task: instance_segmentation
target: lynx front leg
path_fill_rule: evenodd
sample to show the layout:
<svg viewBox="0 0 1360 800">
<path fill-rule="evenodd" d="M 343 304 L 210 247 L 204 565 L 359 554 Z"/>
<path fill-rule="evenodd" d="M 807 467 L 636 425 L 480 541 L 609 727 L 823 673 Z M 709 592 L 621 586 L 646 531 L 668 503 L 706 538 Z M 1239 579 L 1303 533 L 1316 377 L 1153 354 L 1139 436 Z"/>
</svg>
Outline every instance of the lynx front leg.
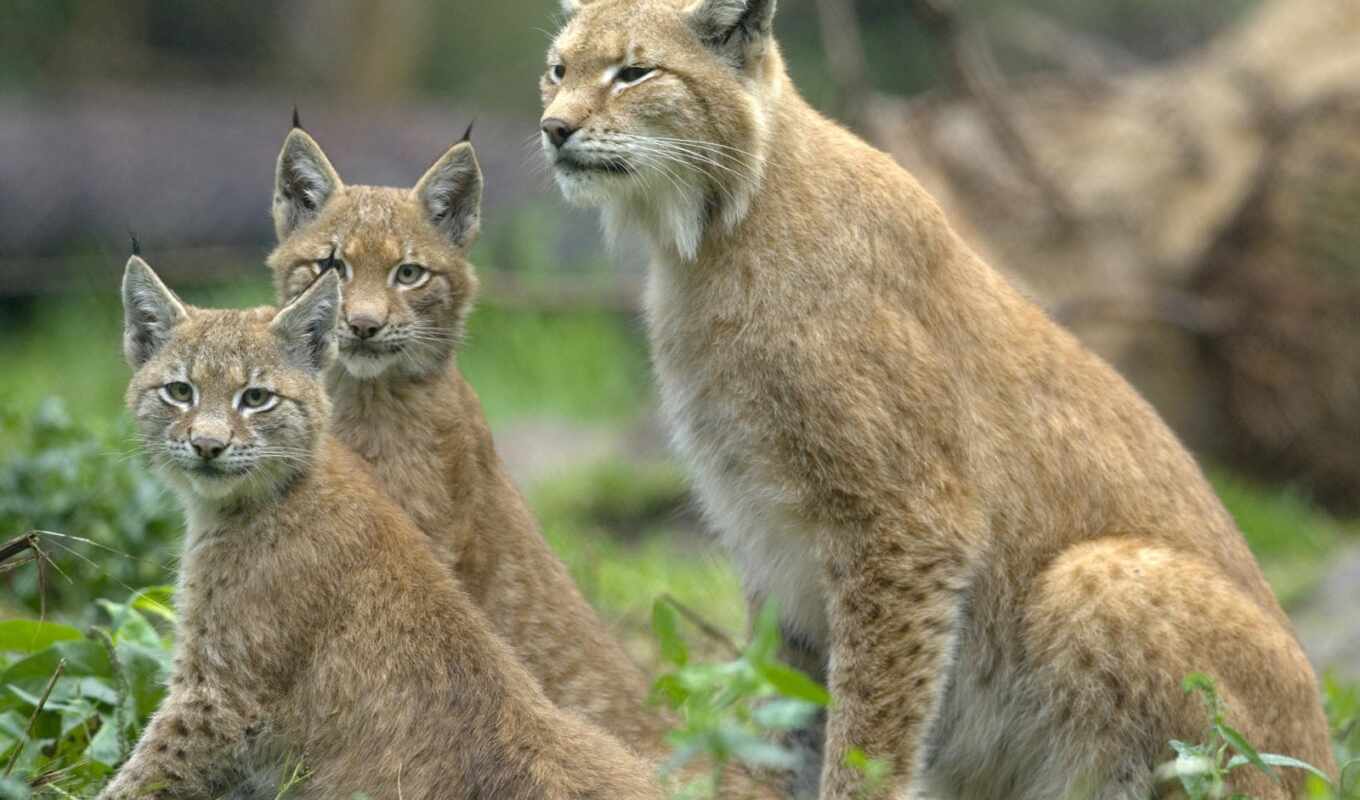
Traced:
<svg viewBox="0 0 1360 800">
<path fill-rule="evenodd" d="M 200 688 L 181 690 L 173 689 L 151 720 L 130 757 L 99 796 L 99 800 L 132 800 L 174 798 L 217 798 L 237 776 L 239 769 L 236 760 L 243 744 L 249 722 L 246 715 L 224 703 L 213 693 Z"/>
<path fill-rule="evenodd" d="M 834 704 L 828 720 L 820 796 L 826 800 L 869 800 L 899 796 L 920 777 L 925 743 L 940 706 L 957 633 L 965 562 L 961 555 L 938 551 L 915 552 L 893 539 L 849 552 L 832 547 L 825 563 L 831 633 L 829 684 Z M 863 770 L 847 763 L 847 755 L 853 748 L 891 765 L 887 778 L 870 787 Z"/>
</svg>

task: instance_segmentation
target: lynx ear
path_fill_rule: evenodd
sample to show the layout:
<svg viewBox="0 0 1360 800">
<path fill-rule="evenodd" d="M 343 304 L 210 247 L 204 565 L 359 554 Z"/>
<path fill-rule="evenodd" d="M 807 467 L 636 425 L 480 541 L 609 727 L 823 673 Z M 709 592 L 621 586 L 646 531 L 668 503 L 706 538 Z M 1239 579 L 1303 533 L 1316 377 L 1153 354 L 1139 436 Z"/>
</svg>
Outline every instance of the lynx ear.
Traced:
<svg viewBox="0 0 1360 800">
<path fill-rule="evenodd" d="M 319 146 L 311 136 L 299 127 L 295 127 L 289 133 L 278 158 L 276 169 L 276 180 L 273 199 L 273 214 L 277 238 L 281 241 L 297 228 L 314 218 L 329 199 L 343 184 L 339 176 Z"/>
<path fill-rule="evenodd" d="M 138 369 L 154 356 L 169 338 L 173 328 L 188 317 L 187 308 L 171 290 L 167 288 L 146 262 L 134 254 L 127 262 L 122 284 L 122 294 L 124 310 L 124 329 L 123 342 L 125 358 L 134 369 Z"/>
<path fill-rule="evenodd" d="M 337 323 L 341 300 L 339 277 L 335 270 L 327 270 L 320 275 L 307 290 L 277 313 L 270 327 L 290 361 L 300 368 L 315 372 L 328 366 L 334 354 L 334 333 Z"/>
<path fill-rule="evenodd" d="M 764 53 L 771 35 L 777 0 L 697 0 L 689 9 L 690 24 L 703 42 L 739 68 L 745 67 Z"/>
<path fill-rule="evenodd" d="M 481 171 L 471 142 L 465 139 L 457 143 L 438 160 L 417 183 L 413 191 L 416 197 L 427 211 L 430 221 L 456 245 L 465 248 L 474 241 L 480 227 L 480 212 L 483 183 Z"/>
</svg>

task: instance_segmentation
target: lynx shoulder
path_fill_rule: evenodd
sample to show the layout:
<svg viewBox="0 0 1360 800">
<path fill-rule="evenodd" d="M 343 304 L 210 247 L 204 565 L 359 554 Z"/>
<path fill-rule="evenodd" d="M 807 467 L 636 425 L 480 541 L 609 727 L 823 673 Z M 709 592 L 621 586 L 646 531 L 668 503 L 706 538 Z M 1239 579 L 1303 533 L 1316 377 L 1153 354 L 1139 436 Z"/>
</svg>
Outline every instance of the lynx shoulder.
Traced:
<svg viewBox="0 0 1360 800">
<path fill-rule="evenodd" d="M 844 761 L 851 747 L 893 764 L 880 796 L 1143 798 L 1149 795 L 1155 765 L 1173 756 L 1166 743 L 1200 735 L 1203 710 L 1179 688 L 1184 675 L 1197 670 L 1217 677 L 1236 724 L 1253 743 L 1334 769 L 1314 674 L 1248 548 L 1193 460 L 1153 411 L 1118 375 L 1008 285 L 958 238 L 933 200 L 893 161 L 813 110 L 793 87 L 772 34 L 775 0 L 566 0 L 567 20 L 551 47 L 543 79 L 543 147 L 566 199 L 601 208 L 607 232 L 634 231 L 650 242 L 653 257 L 646 303 L 653 358 L 665 413 L 708 515 L 740 567 L 751 599 L 777 599 L 792 658 L 827 679 L 835 702 L 827 720 L 822 771 L 808 781 L 827 799 L 861 797 L 862 775 Z M 1237 790 L 1277 798 L 1300 789 L 1298 772 L 1281 785 L 1243 772 Z"/>
</svg>

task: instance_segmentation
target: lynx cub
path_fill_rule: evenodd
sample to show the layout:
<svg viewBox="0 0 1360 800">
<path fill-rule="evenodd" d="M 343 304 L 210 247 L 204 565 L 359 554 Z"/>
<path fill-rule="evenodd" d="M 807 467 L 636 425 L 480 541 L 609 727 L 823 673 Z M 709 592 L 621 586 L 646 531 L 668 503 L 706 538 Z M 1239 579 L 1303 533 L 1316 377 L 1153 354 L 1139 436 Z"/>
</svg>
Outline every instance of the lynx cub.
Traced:
<svg viewBox="0 0 1360 800">
<path fill-rule="evenodd" d="M 412 190 L 344 184 L 315 140 L 299 127 L 289 133 L 278 160 L 273 212 L 280 244 L 268 258 L 282 302 L 293 298 L 324 269 L 334 269 L 343 279 L 343 306 L 338 331 L 339 361 L 327 376 L 335 435 L 372 465 L 385 491 L 409 514 L 554 703 L 581 714 L 651 755 L 662 751 L 664 720 L 646 705 L 647 680 L 577 590 L 564 567 L 545 543 L 521 494 L 511 482 L 497 454 L 478 399 L 457 368 L 455 351 L 478 284 L 465 254 L 478 235 L 482 177 L 471 143 L 464 138 L 438 160 Z"/>
<path fill-rule="evenodd" d="M 827 678 L 835 701 L 826 724 L 820 796 L 840 800 L 859 797 L 863 776 L 844 760 L 852 746 L 892 763 L 894 772 L 876 796 L 996 798 L 1146 798 L 1169 739 L 1200 736 L 1203 708 L 1179 689 L 1182 676 L 1199 669 L 1217 677 L 1235 725 L 1259 746 L 1334 769 L 1314 674 L 1244 541 L 1193 461 L 1148 405 L 1114 372 L 1003 281 L 956 236 L 931 198 L 893 161 L 809 108 L 790 81 L 771 33 L 776 0 L 566 0 L 567 21 L 550 48 L 543 88 L 543 146 L 568 200 L 601 207 L 607 231 L 635 230 L 649 241 L 654 255 L 646 301 L 653 356 L 664 408 L 708 514 L 743 571 L 749 596 L 778 600 L 792 657 Z M 1282 785 L 1244 770 L 1236 790 L 1273 798 L 1300 792 L 1301 772 L 1288 771 Z"/>
<path fill-rule="evenodd" d="M 215 311 L 187 307 L 134 255 L 124 275 L 125 352 L 135 371 L 127 396 L 149 459 L 182 499 L 189 521 L 178 586 L 178 641 L 170 690 L 132 755 L 101 796 L 107 798 L 173 797 L 211 799 L 261 772 L 276 774 L 299 760 L 309 775 L 295 796 L 331 800 L 362 794 L 372 798 L 661 798 L 644 765 L 605 733 L 552 705 L 431 551 L 428 540 L 380 490 L 369 469 L 327 433 L 329 410 L 319 376 L 333 354 L 332 338 L 340 301 L 337 277 L 327 274 L 282 310 Z"/>
</svg>

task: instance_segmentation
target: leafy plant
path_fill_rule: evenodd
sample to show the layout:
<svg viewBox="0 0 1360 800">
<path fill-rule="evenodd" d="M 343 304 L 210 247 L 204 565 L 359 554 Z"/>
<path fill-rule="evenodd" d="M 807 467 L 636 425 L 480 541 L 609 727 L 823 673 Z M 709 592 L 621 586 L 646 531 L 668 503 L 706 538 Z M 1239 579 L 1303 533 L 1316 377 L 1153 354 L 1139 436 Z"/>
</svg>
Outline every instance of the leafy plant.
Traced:
<svg viewBox="0 0 1360 800">
<path fill-rule="evenodd" d="M 679 632 L 679 619 L 674 606 L 666 600 L 658 600 L 653 608 L 653 627 L 664 661 L 673 667 L 654 682 L 653 697 L 679 714 L 679 726 L 670 734 L 675 752 L 662 771 L 672 776 L 697 758 L 712 766 L 707 779 L 693 780 L 681 790 L 684 797 L 721 797 L 721 778 L 728 765 L 735 760 L 754 770 L 790 770 L 798 766 L 798 754 L 774 741 L 777 734 L 806 726 L 831 700 L 826 690 L 805 674 L 777 660 L 780 636 L 775 607 L 767 604 L 756 620 L 750 641 L 732 660 L 715 663 L 691 662 L 687 643 Z"/>
<path fill-rule="evenodd" d="M 1317 768 L 1298 759 L 1283 755 L 1258 752 L 1241 733 L 1226 722 L 1224 707 L 1212 678 L 1202 673 L 1192 673 L 1183 680 L 1183 689 L 1187 694 L 1198 693 L 1207 707 L 1208 726 L 1203 742 L 1192 744 L 1173 739 L 1169 744 L 1178 756 L 1158 769 L 1158 781 L 1177 780 L 1190 800 L 1212 800 L 1218 798 L 1246 799 L 1247 795 L 1231 792 L 1230 774 L 1236 770 L 1248 767 L 1258 769 L 1276 781 L 1280 779 L 1276 768 L 1300 769 L 1310 773 L 1310 786 L 1320 783 L 1313 791 L 1326 791 L 1332 788 L 1328 777 Z"/>
<path fill-rule="evenodd" d="M 1314 798 L 1335 798 L 1339 800 L 1360 800 L 1360 685 L 1343 683 L 1336 675 L 1329 674 L 1324 676 L 1323 682 L 1325 706 L 1333 734 L 1336 761 L 1339 766 L 1339 782 L 1334 793 L 1327 787 L 1314 787 Z"/>
<path fill-rule="evenodd" d="M 72 420 L 61 400 L 48 397 L 32 414 L 20 415 L 11 408 L 0 408 L 0 440 L 8 445 L 0 454 L 0 540 L 37 529 L 56 574 L 47 574 L 46 591 L 40 594 L 40 569 L 17 570 L 5 575 L 13 598 L 32 611 L 38 611 L 44 600 L 66 610 L 91 609 L 94 598 L 124 595 L 135 587 L 165 582 L 181 522 L 179 513 L 157 482 L 109 436 L 98 434 Z"/>
<path fill-rule="evenodd" d="M 172 642 L 169 631 L 174 619 L 168 586 L 136 591 L 124 604 L 103 600 L 97 602 L 105 621 L 85 632 L 67 625 L 36 620 L 8 620 L 0 623 L 0 768 L 4 776 L 0 798 L 68 797 L 94 794 L 126 756 L 146 722 L 161 701 L 170 667 Z"/>
</svg>

